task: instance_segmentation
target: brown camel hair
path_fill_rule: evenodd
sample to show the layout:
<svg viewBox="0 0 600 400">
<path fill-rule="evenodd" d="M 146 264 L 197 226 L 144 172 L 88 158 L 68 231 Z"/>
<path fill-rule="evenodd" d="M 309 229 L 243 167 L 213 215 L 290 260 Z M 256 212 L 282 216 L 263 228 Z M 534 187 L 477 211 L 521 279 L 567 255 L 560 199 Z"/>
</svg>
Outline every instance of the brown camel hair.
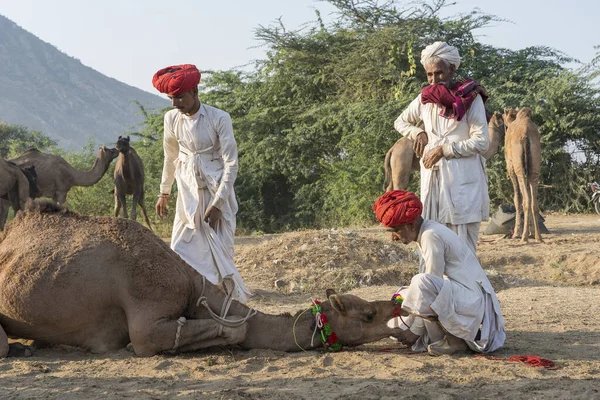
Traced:
<svg viewBox="0 0 600 400">
<path fill-rule="evenodd" d="M 513 186 L 516 217 L 513 238 L 521 237 L 521 242 L 527 242 L 530 234 L 530 224 L 533 224 L 535 242 L 542 242 L 539 226 L 538 216 L 539 212 L 538 195 L 538 188 L 541 164 L 541 138 L 538 128 L 531 119 L 531 109 L 526 107 L 520 110 L 516 109 L 507 109 L 503 115 L 506 128 L 505 139 L 505 155 L 508 174 Z M 524 213 L 524 222 L 522 216 Z"/>
<path fill-rule="evenodd" d="M 411 171 L 419 171 L 420 167 L 419 161 L 413 149 L 414 143 L 411 139 L 405 137 L 400 139 L 390 148 L 386 154 L 384 164 L 384 190 L 387 192 L 394 190 L 407 190 L 410 180 Z M 488 151 L 481 155 L 487 160 L 493 157 L 497 152 L 504 133 L 504 126 L 501 113 L 495 112 L 488 125 L 490 140 Z"/>
<path fill-rule="evenodd" d="M 88 217 L 62 211 L 58 205 L 36 201 L 28 204 L 28 211 L 19 213 L 0 235 L 0 358 L 8 353 L 31 353 L 31 349 L 20 350 L 15 346 L 7 344 L 7 337 L 27 339 L 49 344 L 67 344 L 98 353 L 120 349 L 130 344 L 138 356 L 151 356 L 177 347 L 178 351 L 192 351 L 213 346 L 236 345 L 246 349 L 257 348 L 292 351 L 322 347 L 317 336 L 312 344 L 311 311 L 306 309 L 294 314 L 270 315 L 258 312 L 237 326 L 224 326 L 210 315 L 207 307 L 219 314 L 226 296 L 221 287 L 213 285 L 186 263 L 159 238 L 150 231 L 134 221 L 109 217 Z M 395 309 L 390 300 L 369 302 L 352 295 L 338 295 L 330 291 L 321 307 L 343 346 L 353 346 L 382 339 L 399 333 L 398 329 L 386 326 Z M 231 323 L 247 316 L 252 309 L 233 300 L 226 318 Z M 198 302 L 205 297 L 207 308 Z M 186 318 L 179 329 L 180 317 Z"/>
<path fill-rule="evenodd" d="M 15 214 L 20 210 L 19 191 L 19 185 L 15 184 L 5 196 L 0 196 L 0 230 L 4 229 L 8 215 L 9 209 L 12 205 Z M 29 197 L 27 198 L 33 199 L 42 195 L 38 184 L 37 183 L 37 174 L 34 166 L 31 167 L 21 168 L 20 169 L 24 176 L 26 177 L 29 184 Z M 8 163 L 17 166 L 10 162 Z"/>
<path fill-rule="evenodd" d="M 17 158 L 12 160 L 16 164 L 21 167 L 35 166 L 37 173 L 37 180 L 43 196 L 51 198 L 57 203 L 62 205 L 66 202 L 67 194 L 70 189 L 74 186 L 92 186 L 100 180 L 109 168 L 110 164 L 118 155 L 118 150 L 100 146 L 96 159 L 92 168 L 87 171 L 83 171 L 76 169 L 60 156 L 44 153 L 36 149 L 30 149 Z"/>
<path fill-rule="evenodd" d="M 114 196 L 115 203 L 114 210 L 114 216 L 118 218 L 121 207 L 123 208 L 123 212 L 124 218 L 128 218 L 126 199 L 126 195 L 133 195 L 133 202 L 132 206 L 131 219 L 136 220 L 137 216 L 137 205 L 139 204 L 145 221 L 149 229 L 152 230 L 151 226 L 144 203 L 144 183 L 145 179 L 143 162 L 136 152 L 130 145 L 130 137 L 119 136 L 116 147 L 119 152 L 114 172 L 114 185 L 115 183 Z"/>
</svg>

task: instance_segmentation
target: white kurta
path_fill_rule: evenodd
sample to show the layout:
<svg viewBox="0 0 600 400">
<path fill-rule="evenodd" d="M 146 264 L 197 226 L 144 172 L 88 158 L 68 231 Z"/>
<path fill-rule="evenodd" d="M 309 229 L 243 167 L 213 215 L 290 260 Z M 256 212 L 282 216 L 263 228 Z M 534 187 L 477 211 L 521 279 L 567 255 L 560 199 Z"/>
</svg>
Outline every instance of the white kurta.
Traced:
<svg viewBox="0 0 600 400">
<path fill-rule="evenodd" d="M 236 226 L 236 215 L 238 208 L 233 186 L 237 175 L 238 165 L 237 147 L 229 114 L 216 108 L 202 104 L 196 114 L 189 116 L 181 113 L 176 109 L 166 112 L 164 120 L 164 162 L 163 173 L 160 189 L 161 193 L 170 193 L 174 179 L 177 179 L 178 191 L 176 210 L 170 247 L 176 252 L 190 265 L 214 284 L 219 284 L 227 275 L 235 281 L 234 298 L 245 303 L 250 293 L 234 264 L 234 238 Z M 223 215 L 214 230 L 203 220 L 205 211 L 211 205 L 219 209 Z"/>
<path fill-rule="evenodd" d="M 469 243 L 475 249 L 480 222 L 489 219 L 489 200 L 487 175 L 485 171 L 485 160 L 482 155 L 489 148 L 489 133 L 483 101 L 478 95 L 461 121 L 440 117 L 441 106 L 432 103 L 422 104 L 420 94 L 397 119 L 394 124 L 395 129 L 404 136 L 414 140 L 423 129 L 416 126 L 422 121 L 429 141 L 423 153 L 441 144 L 445 156 L 431 169 L 425 168 L 421 160 L 421 179 L 420 196 L 423 203 L 423 218 L 429 219 L 454 226 L 478 223 L 467 227 L 451 227 L 455 232 Z M 467 231 L 476 232 L 474 236 Z"/>
<path fill-rule="evenodd" d="M 473 252 L 469 251 L 466 243 L 445 226 L 434 221 L 424 220 L 417 240 L 421 253 L 420 273 L 411 280 L 410 286 L 400 288 L 399 292 L 404 298 L 402 308 L 412 314 L 410 318 L 403 318 L 413 332 L 421 337 L 413 346 L 413 351 L 427 351 L 427 346 L 441 339 L 446 331 L 455 336 L 464 340 L 471 349 L 480 352 L 491 352 L 501 347 L 505 340 L 504 321 L 496 294 Z M 437 316 L 439 322 L 427 321 L 417 316 L 427 317 Z M 395 322 L 399 327 L 401 323 L 398 317 Z"/>
</svg>

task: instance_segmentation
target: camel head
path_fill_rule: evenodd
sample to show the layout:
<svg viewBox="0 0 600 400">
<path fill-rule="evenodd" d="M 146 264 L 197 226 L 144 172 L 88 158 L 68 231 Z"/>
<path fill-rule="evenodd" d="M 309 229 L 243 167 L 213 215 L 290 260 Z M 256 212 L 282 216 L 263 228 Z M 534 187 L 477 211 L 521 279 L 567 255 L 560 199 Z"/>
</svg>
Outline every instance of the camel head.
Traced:
<svg viewBox="0 0 600 400">
<path fill-rule="evenodd" d="M 117 158 L 119 154 L 119 151 L 115 148 L 109 148 L 105 146 L 101 146 L 103 147 L 99 147 L 98 155 L 97 157 L 107 164 L 108 164 L 113 160 Z"/>
<path fill-rule="evenodd" d="M 119 137 L 116 144 L 116 149 L 120 152 L 125 154 L 126 153 L 130 150 L 130 137 L 128 136 L 119 136 Z"/>
<path fill-rule="evenodd" d="M 387 327 L 387 322 L 392 319 L 395 308 L 391 301 L 374 301 L 370 302 L 350 294 L 338 295 L 333 289 L 329 289 L 325 292 L 329 301 L 322 303 L 323 311 L 342 345 L 347 346 L 354 346 L 379 340 L 393 335 L 398 330 Z"/>
<path fill-rule="evenodd" d="M 505 108 L 503 116 L 504 123 L 506 128 L 508 128 L 512 122 L 516 119 L 517 114 L 519 110 L 518 107 L 516 108 Z"/>
</svg>

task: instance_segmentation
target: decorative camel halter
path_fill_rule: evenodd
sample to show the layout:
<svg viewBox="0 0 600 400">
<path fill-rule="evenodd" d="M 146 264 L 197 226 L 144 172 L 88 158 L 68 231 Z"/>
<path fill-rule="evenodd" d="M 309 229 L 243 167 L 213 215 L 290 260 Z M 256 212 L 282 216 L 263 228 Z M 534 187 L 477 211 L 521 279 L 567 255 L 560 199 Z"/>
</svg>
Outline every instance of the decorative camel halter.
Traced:
<svg viewBox="0 0 600 400">
<path fill-rule="evenodd" d="M 218 315 L 212 311 L 207 301 L 207 297 L 203 295 L 206 285 L 206 278 L 202 275 L 202 291 L 196 303 L 197 308 L 202 304 L 209 312 L 209 314 L 214 320 L 220 324 L 218 335 L 221 335 L 224 326 L 231 327 L 238 327 L 244 324 L 246 321 L 257 313 L 257 309 L 249 308 L 248 314 L 244 317 L 236 320 L 228 319 L 226 317 L 233 300 L 233 294 L 235 286 L 235 282 L 229 277 L 225 277 L 222 282 L 226 292 L 226 296 L 221 309 L 220 315 Z M 182 316 L 177 321 L 178 326 L 176 333 L 174 346 L 172 350 L 178 349 L 181 330 L 187 320 Z M 226 282 L 230 282 L 232 286 L 228 288 Z"/>
<path fill-rule="evenodd" d="M 312 300 L 313 304 L 310 308 L 313 315 L 313 320 L 310 328 L 314 330 L 311 340 L 311 346 L 313 346 L 313 339 L 318 329 L 320 337 L 325 349 L 332 352 L 339 351 L 343 348 L 326 317 L 323 313 L 321 303 L 318 299 Z"/>
<path fill-rule="evenodd" d="M 405 326 L 409 327 L 410 326 L 406 323 L 402 317 L 401 312 L 401 307 L 404 299 L 403 298 L 399 293 L 395 293 L 392 297 L 391 299 L 392 303 L 395 307 L 395 309 L 392 315 L 392 317 L 399 317 L 402 322 Z"/>
</svg>

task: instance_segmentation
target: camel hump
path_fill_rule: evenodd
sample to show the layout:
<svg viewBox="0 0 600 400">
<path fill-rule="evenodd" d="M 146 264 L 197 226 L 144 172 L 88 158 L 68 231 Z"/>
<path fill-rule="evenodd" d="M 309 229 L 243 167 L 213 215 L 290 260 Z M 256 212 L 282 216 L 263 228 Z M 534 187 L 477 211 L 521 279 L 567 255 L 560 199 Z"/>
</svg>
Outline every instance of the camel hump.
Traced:
<svg viewBox="0 0 600 400">
<path fill-rule="evenodd" d="M 531 108 L 527 107 L 524 107 L 520 109 L 517 114 L 517 118 L 531 118 L 532 112 Z"/>
</svg>

